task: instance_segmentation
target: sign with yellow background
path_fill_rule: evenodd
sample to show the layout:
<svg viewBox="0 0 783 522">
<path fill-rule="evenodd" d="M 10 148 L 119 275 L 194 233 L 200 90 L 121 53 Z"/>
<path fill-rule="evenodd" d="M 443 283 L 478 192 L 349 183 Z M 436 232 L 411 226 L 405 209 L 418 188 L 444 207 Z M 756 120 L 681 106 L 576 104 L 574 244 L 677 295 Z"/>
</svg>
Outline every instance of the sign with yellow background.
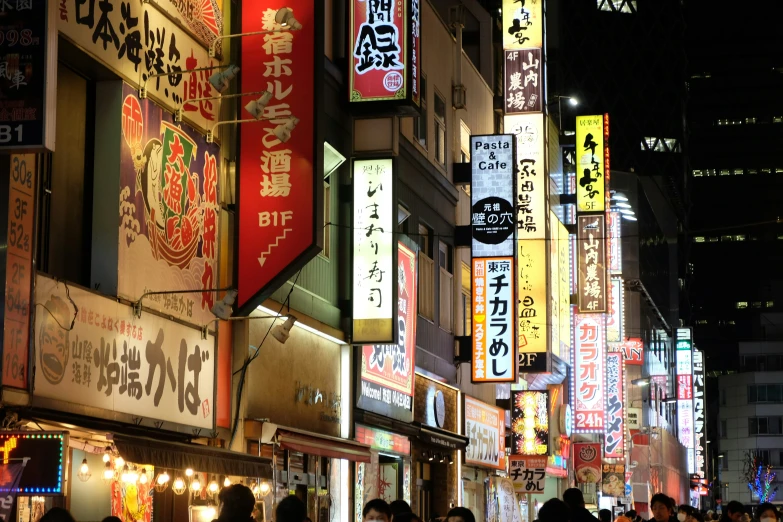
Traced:
<svg viewBox="0 0 783 522">
<path fill-rule="evenodd" d="M 576 117 L 576 157 L 577 161 L 576 172 L 577 185 L 576 189 L 577 199 L 577 212 L 603 212 L 605 208 L 605 181 L 604 130 L 603 123 L 605 118 L 601 115 Z"/>
</svg>

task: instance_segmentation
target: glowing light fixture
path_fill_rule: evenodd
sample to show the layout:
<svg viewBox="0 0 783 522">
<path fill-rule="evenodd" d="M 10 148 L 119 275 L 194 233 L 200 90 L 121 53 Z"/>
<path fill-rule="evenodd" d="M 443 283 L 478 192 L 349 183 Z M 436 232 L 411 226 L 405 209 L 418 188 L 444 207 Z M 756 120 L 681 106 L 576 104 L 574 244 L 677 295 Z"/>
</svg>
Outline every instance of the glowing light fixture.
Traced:
<svg viewBox="0 0 783 522">
<path fill-rule="evenodd" d="M 270 492 L 271 488 L 269 483 L 265 481 L 260 483 L 259 489 L 262 496 L 266 496 Z"/>
<path fill-rule="evenodd" d="M 223 482 L 223 487 L 228 487 L 231 485 L 231 481 L 229 477 L 227 476 L 226 476 Z"/>
<path fill-rule="evenodd" d="M 214 495 L 218 492 L 219 488 L 219 486 L 216 480 L 213 475 L 213 480 L 209 483 L 208 488 L 209 492 Z"/>
<path fill-rule="evenodd" d="M 181 477 L 177 477 L 174 481 L 172 485 L 172 491 L 177 495 L 181 495 L 187 490 L 185 482 Z"/>
<path fill-rule="evenodd" d="M 202 486 L 198 478 L 194 478 L 196 479 L 193 479 L 190 485 L 190 489 L 195 493 L 197 493 L 202 490 Z"/>
<path fill-rule="evenodd" d="M 83 459 L 83 460 L 77 475 L 79 479 L 83 482 L 88 481 L 91 476 L 87 462 L 87 458 Z"/>
<path fill-rule="evenodd" d="M 148 478 L 146 468 L 142 468 L 141 472 L 139 476 L 139 483 L 143 485 L 147 483 L 148 482 Z"/>
<path fill-rule="evenodd" d="M 105 463 L 105 469 L 104 469 L 102 477 L 105 483 L 110 483 L 114 477 L 114 470 L 113 470 L 110 462 Z"/>
<path fill-rule="evenodd" d="M 185 476 L 189 478 L 193 476 L 194 472 L 191 468 L 187 468 L 185 471 Z"/>
</svg>

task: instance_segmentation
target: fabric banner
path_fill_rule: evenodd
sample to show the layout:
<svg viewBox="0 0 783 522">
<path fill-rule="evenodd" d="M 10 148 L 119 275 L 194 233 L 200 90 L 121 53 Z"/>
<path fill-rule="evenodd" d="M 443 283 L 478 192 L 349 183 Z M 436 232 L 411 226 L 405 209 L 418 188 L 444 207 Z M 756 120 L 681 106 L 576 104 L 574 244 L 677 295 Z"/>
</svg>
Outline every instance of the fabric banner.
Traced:
<svg viewBox="0 0 783 522">
<path fill-rule="evenodd" d="M 11 520 L 13 509 L 17 494 L 17 490 L 26 465 L 29 459 L 25 458 L 20 460 L 9 461 L 0 467 L 0 521 Z"/>
</svg>

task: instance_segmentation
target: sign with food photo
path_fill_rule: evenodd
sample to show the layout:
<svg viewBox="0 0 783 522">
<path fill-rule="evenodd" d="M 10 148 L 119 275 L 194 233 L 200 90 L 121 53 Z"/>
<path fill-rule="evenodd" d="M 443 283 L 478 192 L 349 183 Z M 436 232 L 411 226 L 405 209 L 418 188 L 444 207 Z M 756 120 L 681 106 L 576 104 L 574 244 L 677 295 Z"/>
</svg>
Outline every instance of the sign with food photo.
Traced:
<svg viewBox="0 0 783 522">
<path fill-rule="evenodd" d="M 577 443 L 573 444 L 575 473 L 578 483 L 587 483 L 596 484 L 601 481 L 601 447 L 599 443 Z"/>
<path fill-rule="evenodd" d="M 625 485 L 624 479 L 625 473 L 625 466 L 621 464 L 603 464 L 602 469 L 602 481 L 601 490 L 603 495 L 614 497 L 624 497 Z"/>
</svg>

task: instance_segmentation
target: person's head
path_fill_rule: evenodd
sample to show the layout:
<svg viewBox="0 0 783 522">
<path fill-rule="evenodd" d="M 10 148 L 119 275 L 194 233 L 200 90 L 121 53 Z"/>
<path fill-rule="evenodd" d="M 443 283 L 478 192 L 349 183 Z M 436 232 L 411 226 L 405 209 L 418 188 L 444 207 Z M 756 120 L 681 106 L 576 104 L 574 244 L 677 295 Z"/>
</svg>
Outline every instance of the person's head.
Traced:
<svg viewBox="0 0 783 522">
<path fill-rule="evenodd" d="M 275 518 L 276 522 L 304 522 L 307 518 L 307 510 L 304 502 L 294 495 L 291 495 L 278 502 L 275 513 Z"/>
<path fill-rule="evenodd" d="M 689 505 L 682 504 L 678 507 L 677 518 L 679 522 L 685 522 L 688 518 L 695 510 Z"/>
<path fill-rule="evenodd" d="M 651 511 L 656 522 L 668 522 L 673 513 L 674 508 L 674 504 L 671 498 L 662 493 L 658 493 L 652 496 L 650 505 L 651 507 Z"/>
<path fill-rule="evenodd" d="M 780 519 L 780 513 L 776 507 L 776 506 L 770 503 L 762 503 L 757 507 L 756 512 L 756 519 L 760 522 L 778 522 Z"/>
<path fill-rule="evenodd" d="M 391 522 L 392 514 L 389 504 L 383 499 L 378 498 L 369 501 L 364 507 L 362 514 L 363 520 L 367 522 L 377 521 L 378 522 Z"/>
<path fill-rule="evenodd" d="M 636 517 L 637 516 L 637 512 L 634 510 L 629 510 L 629 511 L 625 513 L 625 516 L 631 520 L 633 521 Z"/>
<path fill-rule="evenodd" d="M 396 518 L 398 515 L 406 513 L 412 513 L 412 509 L 408 503 L 403 500 L 399 499 L 392 501 L 389 505 L 392 514 L 392 518 Z"/>
<path fill-rule="evenodd" d="M 730 501 L 726 507 L 726 516 L 733 522 L 740 522 L 742 518 L 744 511 L 744 506 L 741 502 L 737 501 Z"/>
<path fill-rule="evenodd" d="M 467 508 L 463 507 L 454 507 L 447 513 L 446 522 L 476 522 L 475 517 L 471 511 Z"/>
<path fill-rule="evenodd" d="M 57 507 L 52 507 L 40 520 L 40 522 L 75 522 L 74 518 L 70 514 L 67 510 Z"/>
<path fill-rule="evenodd" d="M 108 516 L 103 519 L 102 522 L 122 522 L 122 521 L 119 517 L 113 516 Z"/>
<path fill-rule="evenodd" d="M 581 490 L 577 488 L 569 488 L 564 492 L 563 496 L 563 500 L 565 503 L 571 510 L 585 508 L 585 503 L 584 498 Z"/>
<path fill-rule="evenodd" d="M 571 513 L 567 501 L 562 501 L 556 498 L 552 498 L 544 503 L 539 510 L 538 517 L 539 522 L 569 522 L 571 519 Z"/>
<path fill-rule="evenodd" d="M 226 519 L 249 520 L 255 507 L 255 498 L 250 488 L 241 484 L 233 484 L 221 490 L 218 497 L 220 505 L 219 512 L 219 519 Z"/>
<path fill-rule="evenodd" d="M 687 522 L 705 522 L 705 516 L 699 510 L 695 509 L 694 509 L 687 519 Z"/>
<path fill-rule="evenodd" d="M 423 522 L 420 517 L 415 514 L 411 512 L 404 512 L 397 514 L 393 514 L 393 522 Z"/>
<path fill-rule="evenodd" d="M 598 518 L 600 522 L 611 522 L 612 520 L 612 513 L 610 510 L 606 509 L 601 509 L 598 514 Z"/>
</svg>

